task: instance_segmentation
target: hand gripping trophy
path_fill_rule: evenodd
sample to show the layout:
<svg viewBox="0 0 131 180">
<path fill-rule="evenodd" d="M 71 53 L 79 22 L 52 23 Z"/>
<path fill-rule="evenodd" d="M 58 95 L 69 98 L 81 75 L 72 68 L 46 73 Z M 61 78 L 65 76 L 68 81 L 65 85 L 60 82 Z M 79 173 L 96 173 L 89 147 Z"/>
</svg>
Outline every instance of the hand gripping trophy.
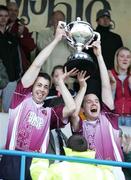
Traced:
<svg viewBox="0 0 131 180">
<path fill-rule="evenodd" d="M 77 20 L 70 23 L 66 25 L 66 23 L 60 21 L 59 23 L 64 27 L 66 34 L 66 38 L 69 45 L 74 48 L 75 52 L 68 57 L 68 61 L 63 65 L 67 67 L 67 71 L 69 71 L 74 68 L 78 68 L 76 69 L 87 71 L 88 76 L 89 75 L 93 75 L 91 74 L 95 73 L 96 67 L 96 65 L 88 53 L 82 52 L 84 48 L 88 49 L 90 46 L 90 44 L 94 39 L 96 36 L 99 41 L 100 39 L 100 34 L 94 31 L 93 30 L 91 26 L 88 22 L 81 21 L 80 17 L 77 17 Z"/>
</svg>

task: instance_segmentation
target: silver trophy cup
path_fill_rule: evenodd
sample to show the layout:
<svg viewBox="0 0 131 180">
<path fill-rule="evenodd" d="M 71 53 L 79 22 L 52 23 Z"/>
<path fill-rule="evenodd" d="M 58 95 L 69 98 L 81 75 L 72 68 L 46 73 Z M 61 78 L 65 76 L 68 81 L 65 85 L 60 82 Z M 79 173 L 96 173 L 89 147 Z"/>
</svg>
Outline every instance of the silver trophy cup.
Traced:
<svg viewBox="0 0 131 180">
<path fill-rule="evenodd" d="M 83 49 L 87 49 L 90 47 L 91 41 L 92 43 L 95 37 L 100 39 L 100 37 L 98 33 L 94 31 L 93 30 L 91 26 L 88 22 L 81 21 L 81 20 L 78 16 L 77 20 L 70 23 L 66 25 L 66 23 L 62 22 L 59 23 L 64 27 L 66 34 L 66 38 L 69 45 L 74 48 L 74 53 L 69 56 L 67 61 L 64 66 L 68 67 L 67 68 L 67 71 L 69 71 L 74 68 L 78 68 L 80 72 L 82 70 L 87 71 L 87 74 L 91 75 L 95 73 L 96 69 L 96 65 L 89 54 L 83 52 Z"/>
</svg>

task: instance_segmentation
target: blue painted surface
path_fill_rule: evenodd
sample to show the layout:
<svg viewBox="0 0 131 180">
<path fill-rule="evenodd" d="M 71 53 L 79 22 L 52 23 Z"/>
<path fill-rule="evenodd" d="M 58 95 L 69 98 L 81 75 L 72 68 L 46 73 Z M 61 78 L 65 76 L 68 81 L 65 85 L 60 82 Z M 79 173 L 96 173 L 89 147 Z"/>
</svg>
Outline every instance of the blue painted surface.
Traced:
<svg viewBox="0 0 131 180">
<path fill-rule="evenodd" d="M 107 160 L 102 160 L 86 158 L 74 157 L 58 155 L 50 154 L 37 153 L 31 152 L 18 151 L 10 150 L 0 150 L 0 154 L 7 155 L 12 155 L 12 156 L 14 155 L 21 156 L 21 167 L 20 180 L 24 180 L 25 170 L 25 161 L 26 157 L 32 157 L 48 159 L 53 160 L 67 161 L 71 162 L 86 163 L 93 164 L 97 164 L 113 166 L 117 166 L 122 167 L 131 168 L 131 163 L 115 161 Z"/>
</svg>

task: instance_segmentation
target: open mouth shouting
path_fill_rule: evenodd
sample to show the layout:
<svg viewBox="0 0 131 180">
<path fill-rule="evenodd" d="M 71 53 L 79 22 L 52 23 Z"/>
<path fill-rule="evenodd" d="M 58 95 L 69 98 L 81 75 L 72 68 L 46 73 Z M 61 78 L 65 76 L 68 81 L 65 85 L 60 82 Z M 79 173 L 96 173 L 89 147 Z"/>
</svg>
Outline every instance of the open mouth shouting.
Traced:
<svg viewBox="0 0 131 180">
<path fill-rule="evenodd" d="M 93 108 L 90 110 L 92 113 L 96 113 L 97 112 L 97 108 Z"/>
</svg>

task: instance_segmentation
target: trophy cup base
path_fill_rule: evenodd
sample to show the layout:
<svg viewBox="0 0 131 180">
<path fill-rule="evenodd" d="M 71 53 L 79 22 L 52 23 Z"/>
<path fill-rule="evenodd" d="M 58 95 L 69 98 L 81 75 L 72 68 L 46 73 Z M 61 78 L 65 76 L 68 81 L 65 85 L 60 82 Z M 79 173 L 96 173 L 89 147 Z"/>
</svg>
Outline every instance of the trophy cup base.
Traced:
<svg viewBox="0 0 131 180">
<path fill-rule="evenodd" d="M 67 69 L 67 72 L 73 69 L 74 68 L 78 69 L 80 71 L 87 71 L 86 77 L 88 75 L 90 75 L 91 76 L 95 74 L 96 70 L 96 65 L 92 59 L 91 56 L 85 53 L 81 52 L 81 53 L 69 56 L 68 59 L 68 61 L 64 64 L 64 68 L 66 65 Z M 77 77 L 72 77 L 75 78 Z"/>
</svg>

